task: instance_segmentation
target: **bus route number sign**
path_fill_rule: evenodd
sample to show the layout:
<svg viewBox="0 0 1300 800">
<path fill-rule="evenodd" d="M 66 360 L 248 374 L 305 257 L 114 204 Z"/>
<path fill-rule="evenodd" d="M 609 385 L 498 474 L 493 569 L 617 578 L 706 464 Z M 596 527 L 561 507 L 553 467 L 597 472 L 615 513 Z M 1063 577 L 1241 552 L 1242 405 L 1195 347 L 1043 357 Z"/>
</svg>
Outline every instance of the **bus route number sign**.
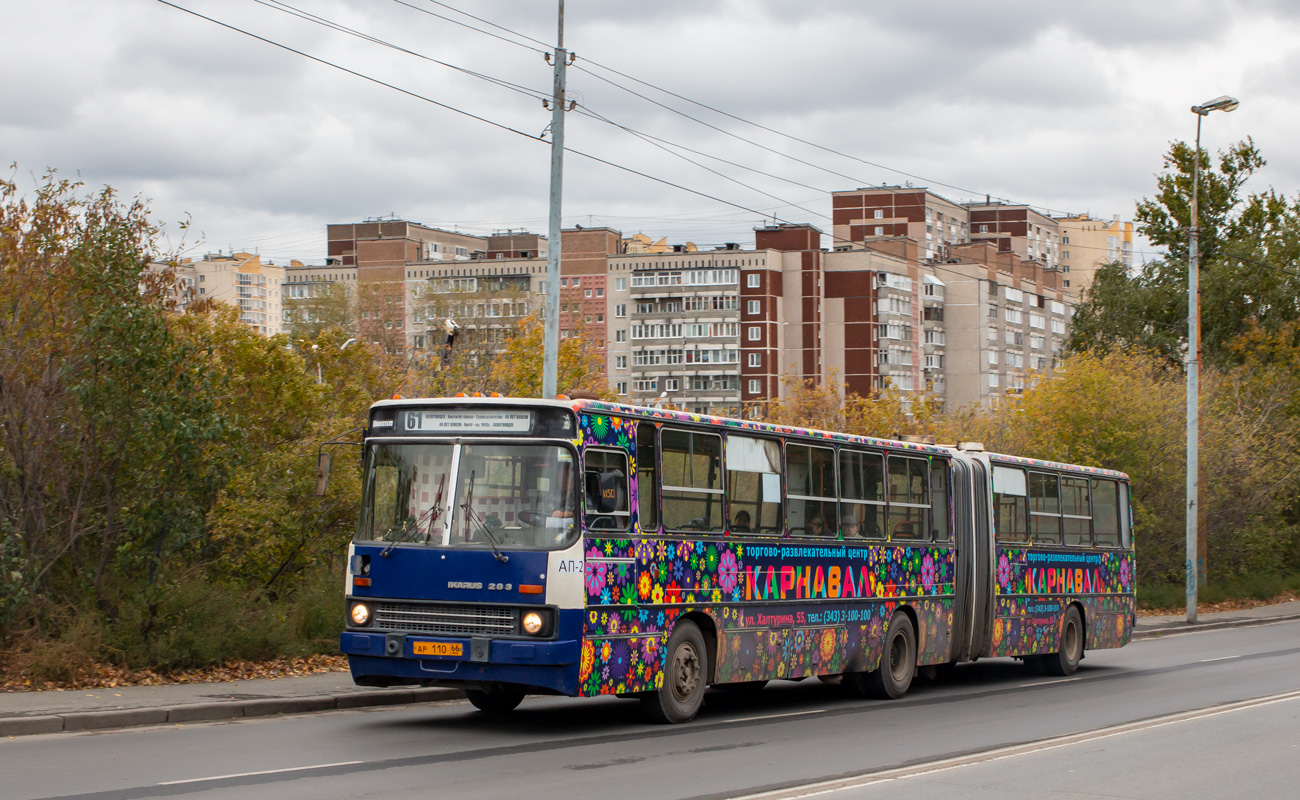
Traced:
<svg viewBox="0 0 1300 800">
<path fill-rule="evenodd" d="M 532 413 L 528 411 L 519 411 L 499 409 L 483 410 L 426 410 L 405 412 L 403 421 L 405 430 L 409 432 L 446 433 L 529 433 L 532 427 Z"/>
</svg>

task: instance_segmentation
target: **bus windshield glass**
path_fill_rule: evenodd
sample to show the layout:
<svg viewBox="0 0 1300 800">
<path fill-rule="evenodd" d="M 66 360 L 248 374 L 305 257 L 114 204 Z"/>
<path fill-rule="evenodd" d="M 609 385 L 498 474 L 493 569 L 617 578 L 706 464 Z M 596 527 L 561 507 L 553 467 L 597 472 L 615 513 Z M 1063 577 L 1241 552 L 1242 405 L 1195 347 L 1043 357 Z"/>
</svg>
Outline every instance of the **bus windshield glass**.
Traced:
<svg viewBox="0 0 1300 800">
<path fill-rule="evenodd" d="M 465 444 L 461 449 L 451 528 L 448 545 L 452 547 L 556 549 L 570 544 L 576 534 L 575 459 L 571 451 L 556 445 L 483 444 Z"/>
<path fill-rule="evenodd" d="M 571 451 L 559 445 L 469 444 L 457 447 L 449 443 L 379 443 L 372 445 L 367 463 L 362 519 L 356 540 L 470 548 L 555 549 L 569 545 L 576 535 L 575 522 L 576 496 L 574 488 L 575 459 Z M 453 480 L 453 465 L 458 461 Z"/>
</svg>

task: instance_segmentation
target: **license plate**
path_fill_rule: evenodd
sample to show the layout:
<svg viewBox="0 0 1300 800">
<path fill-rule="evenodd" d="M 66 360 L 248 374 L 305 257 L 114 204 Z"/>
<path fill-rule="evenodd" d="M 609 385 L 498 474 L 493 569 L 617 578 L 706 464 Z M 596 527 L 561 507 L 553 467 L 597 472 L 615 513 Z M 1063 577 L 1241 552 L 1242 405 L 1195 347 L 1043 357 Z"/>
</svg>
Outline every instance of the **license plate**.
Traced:
<svg viewBox="0 0 1300 800">
<path fill-rule="evenodd" d="M 415 655 L 432 656 L 463 656 L 463 644 L 459 643 L 425 642 L 416 642 L 413 646 Z"/>
</svg>

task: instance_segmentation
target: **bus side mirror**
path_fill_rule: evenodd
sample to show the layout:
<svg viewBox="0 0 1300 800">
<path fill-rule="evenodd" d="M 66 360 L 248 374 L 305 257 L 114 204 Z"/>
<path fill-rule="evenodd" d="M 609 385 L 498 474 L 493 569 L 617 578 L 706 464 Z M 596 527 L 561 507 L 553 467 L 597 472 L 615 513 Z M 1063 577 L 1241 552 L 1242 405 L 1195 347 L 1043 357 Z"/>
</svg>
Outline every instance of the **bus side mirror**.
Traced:
<svg viewBox="0 0 1300 800">
<path fill-rule="evenodd" d="M 316 495 L 321 496 L 325 495 L 330 470 L 331 456 L 329 452 L 325 451 L 321 451 L 318 456 Z"/>
</svg>

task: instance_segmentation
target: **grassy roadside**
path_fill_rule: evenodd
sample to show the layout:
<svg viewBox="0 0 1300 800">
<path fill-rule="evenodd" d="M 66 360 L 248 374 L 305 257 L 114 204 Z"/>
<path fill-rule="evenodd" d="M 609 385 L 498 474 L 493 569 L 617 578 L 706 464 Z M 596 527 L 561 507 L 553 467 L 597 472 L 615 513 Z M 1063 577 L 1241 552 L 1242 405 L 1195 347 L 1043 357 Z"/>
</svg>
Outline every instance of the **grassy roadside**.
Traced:
<svg viewBox="0 0 1300 800">
<path fill-rule="evenodd" d="M 1300 599 L 1300 574 L 1284 574 L 1256 575 L 1230 581 L 1219 581 L 1200 588 L 1198 592 L 1198 611 L 1203 613 L 1243 609 Z M 1139 616 L 1143 616 L 1185 613 L 1185 585 L 1180 583 L 1138 585 Z"/>
</svg>

